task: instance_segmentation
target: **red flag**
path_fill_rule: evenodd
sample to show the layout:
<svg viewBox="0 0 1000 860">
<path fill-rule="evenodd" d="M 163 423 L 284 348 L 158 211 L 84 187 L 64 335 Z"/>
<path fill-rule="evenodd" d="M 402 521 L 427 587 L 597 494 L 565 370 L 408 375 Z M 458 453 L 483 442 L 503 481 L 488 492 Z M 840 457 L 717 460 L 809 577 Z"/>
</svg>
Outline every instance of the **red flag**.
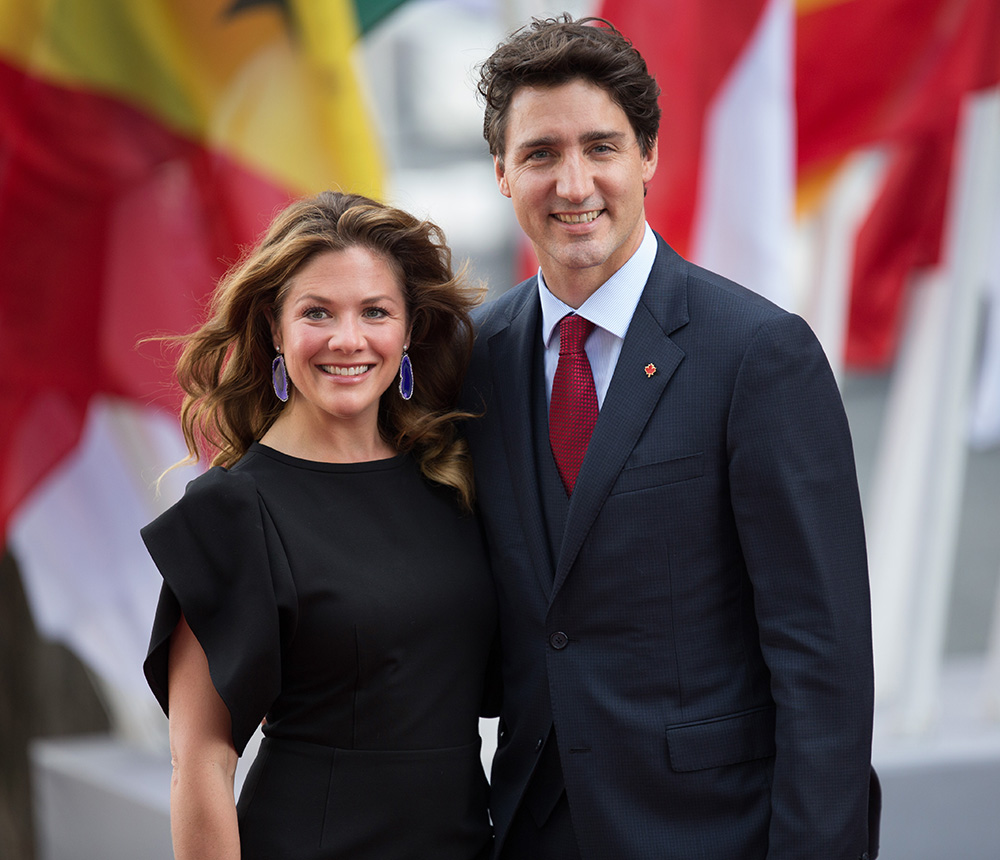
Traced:
<svg viewBox="0 0 1000 860">
<path fill-rule="evenodd" d="M 877 2 L 821 1 L 801 4 L 797 25 L 796 88 L 799 180 L 802 185 L 828 173 L 854 149 L 883 144 L 890 160 L 884 184 L 857 240 L 846 357 L 854 366 L 879 367 L 890 361 L 895 353 L 905 283 L 914 268 L 938 263 L 958 112 L 964 94 L 1000 81 L 1000 0 L 881 0 Z"/>
</svg>

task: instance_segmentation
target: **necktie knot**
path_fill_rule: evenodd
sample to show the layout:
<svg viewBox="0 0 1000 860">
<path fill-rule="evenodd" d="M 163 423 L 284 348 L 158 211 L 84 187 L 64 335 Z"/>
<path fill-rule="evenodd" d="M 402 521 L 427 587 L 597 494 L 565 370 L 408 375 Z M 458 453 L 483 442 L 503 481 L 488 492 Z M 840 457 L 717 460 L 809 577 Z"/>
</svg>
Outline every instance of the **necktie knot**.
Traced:
<svg viewBox="0 0 1000 860">
<path fill-rule="evenodd" d="M 560 355 L 584 352 L 584 344 L 595 326 L 592 322 L 576 314 L 568 314 L 559 321 L 560 345 Z"/>
</svg>

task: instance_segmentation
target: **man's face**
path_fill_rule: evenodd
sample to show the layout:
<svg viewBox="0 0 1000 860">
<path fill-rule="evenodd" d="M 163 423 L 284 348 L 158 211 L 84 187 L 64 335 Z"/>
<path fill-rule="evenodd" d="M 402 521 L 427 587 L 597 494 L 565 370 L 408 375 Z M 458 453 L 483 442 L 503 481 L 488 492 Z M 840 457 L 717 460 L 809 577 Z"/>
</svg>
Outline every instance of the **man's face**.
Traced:
<svg viewBox="0 0 1000 860">
<path fill-rule="evenodd" d="M 495 158 L 495 172 L 500 191 L 512 200 L 517 220 L 533 244 L 548 286 L 557 296 L 576 308 L 629 259 L 641 242 L 644 230 L 644 184 L 652 178 L 658 158 L 655 144 L 644 157 L 627 116 L 602 88 L 581 79 L 550 87 L 524 87 L 515 93 L 509 109 L 503 163 Z"/>
</svg>

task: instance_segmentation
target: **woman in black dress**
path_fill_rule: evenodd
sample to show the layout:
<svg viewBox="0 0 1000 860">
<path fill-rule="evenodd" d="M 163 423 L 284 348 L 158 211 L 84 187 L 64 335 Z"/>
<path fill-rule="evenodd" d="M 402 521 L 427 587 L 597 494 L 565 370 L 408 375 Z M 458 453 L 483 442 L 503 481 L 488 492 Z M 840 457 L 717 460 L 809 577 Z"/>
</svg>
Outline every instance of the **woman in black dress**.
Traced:
<svg viewBox="0 0 1000 860">
<path fill-rule="evenodd" d="M 330 192 L 293 204 L 278 216 L 263 239 L 219 284 L 206 323 L 186 338 L 176 372 L 185 394 L 181 419 L 192 461 L 206 455 L 214 467 L 189 484 L 183 499 L 143 530 L 143 538 L 164 580 L 144 672 L 169 719 L 173 766 L 171 816 L 177 860 L 200 858 L 466 860 L 488 857 L 491 840 L 478 730 L 479 714 L 492 711 L 485 684 L 495 631 L 494 595 L 478 526 L 471 512 L 471 467 L 453 409 L 473 339 L 468 313 L 477 297 L 451 270 L 450 253 L 434 225 L 362 197 Z M 236 804 L 233 791 L 236 760 L 263 719 L 265 736 Z"/>
</svg>

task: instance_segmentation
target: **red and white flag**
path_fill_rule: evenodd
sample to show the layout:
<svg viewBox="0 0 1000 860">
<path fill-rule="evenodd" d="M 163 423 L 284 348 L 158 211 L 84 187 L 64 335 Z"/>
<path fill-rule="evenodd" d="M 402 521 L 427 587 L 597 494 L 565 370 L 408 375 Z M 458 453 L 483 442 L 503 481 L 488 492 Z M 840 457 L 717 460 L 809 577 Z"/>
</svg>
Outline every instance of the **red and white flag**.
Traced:
<svg viewBox="0 0 1000 860">
<path fill-rule="evenodd" d="M 648 222 L 682 255 L 742 283 L 783 306 L 793 307 L 791 260 L 794 243 L 794 131 L 792 74 L 794 9 L 791 0 L 604 0 L 599 14 L 620 29 L 642 54 L 662 90 L 659 163 L 646 200 Z"/>
</svg>

